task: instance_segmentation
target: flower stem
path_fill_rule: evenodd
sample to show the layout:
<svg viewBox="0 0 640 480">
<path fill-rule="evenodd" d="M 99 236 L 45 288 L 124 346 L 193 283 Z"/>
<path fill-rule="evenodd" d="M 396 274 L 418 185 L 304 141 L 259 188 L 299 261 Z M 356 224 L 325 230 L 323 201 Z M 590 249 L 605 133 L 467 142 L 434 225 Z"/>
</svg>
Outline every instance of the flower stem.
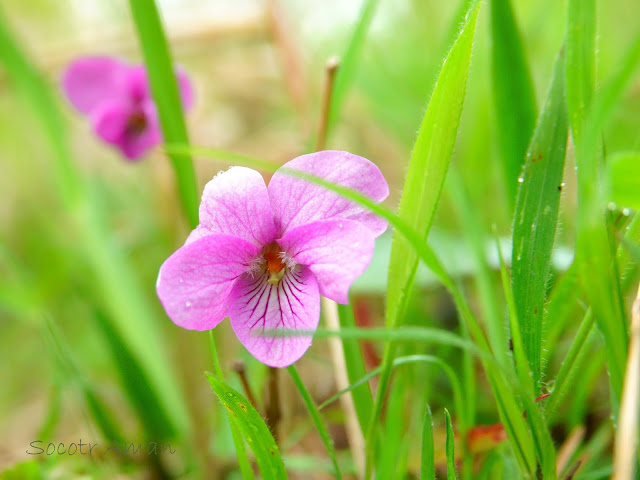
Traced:
<svg viewBox="0 0 640 480">
<path fill-rule="evenodd" d="M 328 61 L 326 67 L 326 73 L 325 88 L 323 98 L 322 110 L 320 120 L 316 141 L 316 146 L 315 150 L 319 151 L 324 149 L 326 144 L 328 127 L 331 105 L 335 82 L 334 82 L 336 73 L 339 67 L 339 61 L 338 57 L 331 57 Z"/>
</svg>

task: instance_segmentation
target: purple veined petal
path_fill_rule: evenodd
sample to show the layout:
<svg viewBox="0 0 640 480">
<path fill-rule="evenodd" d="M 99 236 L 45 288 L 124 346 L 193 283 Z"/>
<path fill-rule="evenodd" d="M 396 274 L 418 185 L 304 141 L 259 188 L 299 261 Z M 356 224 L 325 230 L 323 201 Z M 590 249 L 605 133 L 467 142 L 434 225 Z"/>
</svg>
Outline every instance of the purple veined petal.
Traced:
<svg viewBox="0 0 640 480">
<path fill-rule="evenodd" d="M 107 57 L 89 57 L 76 60 L 67 67 L 62 79 L 62 87 L 65 94 L 74 107 L 83 113 L 90 113 L 93 109 L 106 100 L 122 98 L 126 91 L 126 77 L 131 67 L 123 61 Z"/>
<path fill-rule="evenodd" d="M 216 234 L 208 236 L 180 248 L 166 260 L 160 268 L 156 287 L 158 296 L 169 318 L 180 327 L 193 330 L 206 330 L 214 328 L 227 314 L 230 293 L 239 277 L 250 268 L 251 264 L 259 254 L 258 248 L 237 237 Z"/>
<path fill-rule="evenodd" d="M 296 227 L 316 221 L 334 218 L 344 218 L 359 221 L 372 231 L 376 237 L 387 229 L 387 221 L 374 215 L 362 207 L 338 195 L 312 183 L 276 171 L 271 180 L 268 189 L 277 229 L 280 236 Z M 332 182 L 361 192 L 377 202 L 384 200 L 389 194 L 388 184 L 377 166 L 365 158 L 342 151 L 322 151 L 301 156 L 287 163 L 283 167 L 308 173 Z"/>
<path fill-rule="evenodd" d="M 277 241 L 283 251 L 297 263 L 307 266 L 315 276 L 321 295 L 342 304 L 348 304 L 348 292 L 353 281 L 365 271 L 369 264 L 373 255 L 375 240 L 374 234 L 366 227 L 357 221 L 345 219 L 333 219 L 313 222 L 289 230 L 285 236 Z"/>
<path fill-rule="evenodd" d="M 233 167 L 228 170 L 217 175 L 205 186 L 199 212 L 200 224 L 187 240 L 188 242 L 212 233 L 221 233 L 238 236 L 261 248 L 275 239 L 275 230 L 269 198 L 264 180 L 257 171 L 244 167 Z"/>
<path fill-rule="evenodd" d="M 127 159 L 134 160 L 138 159 L 142 156 L 149 150 L 162 142 L 162 135 L 156 111 L 155 105 L 150 98 L 143 102 L 133 111 L 128 120 L 127 127 L 123 136 L 122 141 L 119 146 Z"/>
<path fill-rule="evenodd" d="M 317 328 L 320 312 L 320 300 L 317 283 L 310 270 L 302 266 L 298 266 L 293 270 L 288 270 L 276 286 L 267 282 L 268 275 L 265 271 L 253 277 L 249 274 L 244 274 L 235 285 L 229 297 L 229 316 L 232 327 L 239 340 L 256 359 L 272 367 L 285 367 L 297 361 L 312 344 L 312 336 L 279 336 L 269 335 L 269 331 L 275 330 L 284 331 L 313 331 Z"/>
</svg>

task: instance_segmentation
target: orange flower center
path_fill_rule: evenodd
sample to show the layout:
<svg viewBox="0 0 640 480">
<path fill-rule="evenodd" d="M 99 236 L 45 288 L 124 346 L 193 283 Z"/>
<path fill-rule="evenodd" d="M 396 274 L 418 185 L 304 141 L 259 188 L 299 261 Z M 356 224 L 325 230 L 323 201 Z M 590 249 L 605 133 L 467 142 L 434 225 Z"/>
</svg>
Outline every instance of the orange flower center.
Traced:
<svg viewBox="0 0 640 480">
<path fill-rule="evenodd" d="M 263 256 L 265 260 L 265 265 L 266 269 L 269 274 L 269 283 L 273 284 L 277 284 L 284 275 L 286 264 L 283 262 L 282 253 L 279 246 L 276 242 L 272 242 L 264 247 L 263 252 Z"/>
</svg>

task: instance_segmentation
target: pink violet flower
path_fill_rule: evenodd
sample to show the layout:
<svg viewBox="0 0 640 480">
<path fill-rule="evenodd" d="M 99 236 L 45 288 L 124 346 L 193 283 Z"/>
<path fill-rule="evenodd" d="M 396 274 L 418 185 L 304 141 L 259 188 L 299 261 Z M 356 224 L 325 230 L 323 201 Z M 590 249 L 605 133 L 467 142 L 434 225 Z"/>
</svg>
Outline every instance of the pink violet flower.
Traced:
<svg viewBox="0 0 640 480">
<path fill-rule="evenodd" d="M 285 367 L 297 361 L 311 345 L 312 336 L 274 336 L 273 330 L 314 331 L 320 319 L 320 294 L 341 304 L 348 304 L 348 291 L 352 283 L 367 268 L 373 253 L 375 239 L 387 229 L 387 222 L 347 199 L 316 185 L 277 171 L 267 186 L 258 171 L 243 167 L 233 167 L 214 177 L 205 187 L 199 212 L 200 222 L 181 247 L 166 260 L 160 269 L 157 282 L 157 293 L 170 319 L 185 329 L 206 330 L 215 328 L 227 315 L 239 340 L 256 359 L 272 367 Z M 285 164 L 288 169 L 302 171 L 359 191 L 377 202 L 384 200 L 389 194 L 388 184 L 376 165 L 364 158 L 342 151 L 323 151 L 299 157 Z"/>
<path fill-rule="evenodd" d="M 139 159 L 146 151 L 163 141 L 155 104 L 152 97 L 145 68 L 140 65 L 132 65 L 115 58 L 105 57 L 88 57 L 76 60 L 68 66 L 63 76 L 62 85 L 65 94 L 73 106 L 80 112 L 87 115 L 96 134 L 104 141 L 117 147 L 128 160 Z M 186 111 L 193 104 L 193 95 L 190 83 L 185 73 L 178 69 L 177 76 L 183 107 Z"/>
</svg>

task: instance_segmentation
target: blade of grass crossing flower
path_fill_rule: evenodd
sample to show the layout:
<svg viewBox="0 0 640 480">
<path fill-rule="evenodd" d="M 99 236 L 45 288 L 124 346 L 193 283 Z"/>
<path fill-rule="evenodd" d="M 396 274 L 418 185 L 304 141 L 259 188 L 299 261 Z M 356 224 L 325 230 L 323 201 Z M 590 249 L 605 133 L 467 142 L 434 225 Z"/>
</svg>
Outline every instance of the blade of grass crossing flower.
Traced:
<svg viewBox="0 0 640 480">
<path fill-rule="evenodd" d="M 542 321 L 546 289 L 549 277 L 554 238 L 557 227 L 559 204 L 568 130 L 568 125 L 565 108 L 564 85 L 564 55 L 561 51 L 556 60 L 551 86 L 545 104 L 538 120 L 531 144 L 528 150 L 524 170 L 520 181 L 513 225 L 512 284 L 524 349 L 532 373 L 534 392 L 539 392 L 541 368 Z"/>
<path fill-rule="evenodd" d="M 432 416 L 430 406 L 427 405 L 424 416 L 422 438 L 421 460 L 420 477 L 421 480 L 436 480 L 434 458 L 434 445 L 432 421 Z"/>
<path fill-rule="evenodd" d="M 320 414 L 318 409 L 306 388 L 294 365 L 287 367 L 287 371 L 288 371 L 305 404 L 329 455 L 334 467 L 335 478 L 340 479 L 342 478 L 336 455 L 334 443 Z"/>
<path fill-rule="evenodd" d="M 351 339 L 343 339 L 343 345 L 348 376 L 349 380 L 352 384 L 366 375 L 366 368 L 362 351 L 357 340 Z M 359 384 L 361 385 L 351 390 L 351 392 L 361 429 L 366 429 L 368 420 L 372 411 L 373 401 L 371 390 L 368 384 Z M 348 327 L 355 327 L 355 323 L 353 311 L 351 305 L 342 305 L 338 304 L 338 309 L 340 324 L 341 328 Z"/>
<path fill-rule="evenodd" d="M 497 130 L 500 143 L 508 197 L 512 209 L 515 203 L 519 176 L 525 161 L 525 155 L 534 129 L 536 116 L 536 103 L 534 89 L 517 23 L 512 8 L 510 0 L 491 0 L 492 70 L 493 94 L 496 112 Z"/>
<path fill-rule="evenodd" d="M 206 372 L 209 383 L 223 405 L 230 413 L 230 420 L 235 422 L 254 454 L 263 478 L 277 480 L 286 479 L 287 475 L 276 443 L 263 419 L 255 409 L 244 397 L 215 376 Z"/>
<path fill-rule="evenodd" d="M 366 39 L 367 33 L 374 17 L 379 0 L 364 0 L 357 22 L 346 50 L 340 61 L 340 66 L 336 74 L 332 97 L 328 115 L 327 128 L 327 138 L 338 120 L 342 105 L 348 91 L 352 84 L 357 71 L 357 66 Z"/>
<path fill-rule="evenodd" d="M 130 8 L 137 30 L 147 69 L 152 92 L 157 108 L 165 142 L 187 143 L 188 139 L 176 77 L 175 71 L 155 0 L 130 0 Z M 199 192 L 197 186 L 194 168 L 190 157 L 186 155 L 170 155 L 176 177 L 180 197 L 190 226 L 194 229 L 198 222 Z"/>
<path fill-rule="evenodd" d="M 447 476 L 447 480 L 456 480 L 457 478 L 455 467 L 454 448 L 455 441 L 453 429 L 450 415 L 446 407 L 444 410 L 445 414 L 446 430 L 446 444 Z"/>
<path fill-rule="evenodd" d="M 81 175 L 74 167 L 61 114 L 47 85 L 23 53 L 5 24 L 4 18 L 0 12 L 0 59 L 13 83 L 29 102 L 42 126 L 40 130 L 53 159 L 51 163 L 57 179 L 62 206 L 71 220 L 73 231 L 68 233 L 76 236 L 80 251 L 95 274 L 96 281 L 91 285 L 108 315 L 109 321 L 133 354 L 141 370 L 145 371 L 154 394 L 154 402 L 162 406 L 167 416 L 156 419 L 157 423 L 164 426 L 164 438 L 169 438 L 177 432 L 186 432 L 189 424 L 188 415 L 175 378 L 167 361 L 156 353 L 163 350 L 162 343 L 143 292 L 125 259 L 113 243 L 98 204 L 84 187 Z"/>
</svg>

